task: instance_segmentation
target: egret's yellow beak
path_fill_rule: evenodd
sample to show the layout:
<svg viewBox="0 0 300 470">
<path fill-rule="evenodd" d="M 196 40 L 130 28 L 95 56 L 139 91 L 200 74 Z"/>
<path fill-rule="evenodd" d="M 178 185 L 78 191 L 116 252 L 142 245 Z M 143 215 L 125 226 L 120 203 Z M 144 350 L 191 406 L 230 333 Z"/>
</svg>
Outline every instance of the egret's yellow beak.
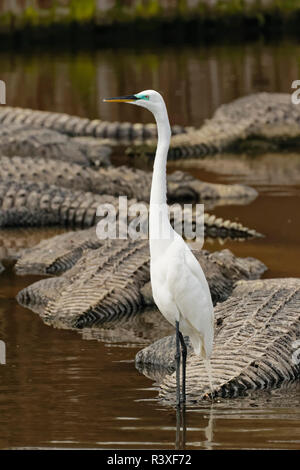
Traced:
<svg viewBox="0 0 300 470">
<path fill-rule="evenodd" d="M 128 96 L 118 97 L 106 99 L 103 99 L 104 102 L 133 102 L 137 100 L 138 98 L 134 95 L 130 95 Z"/>
</svg>

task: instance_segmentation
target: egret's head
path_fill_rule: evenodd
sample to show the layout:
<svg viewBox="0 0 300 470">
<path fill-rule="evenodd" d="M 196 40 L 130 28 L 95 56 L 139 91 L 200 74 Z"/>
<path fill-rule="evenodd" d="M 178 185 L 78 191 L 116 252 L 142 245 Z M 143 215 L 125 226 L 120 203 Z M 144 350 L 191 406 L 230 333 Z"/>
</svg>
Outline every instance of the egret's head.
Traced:
<svg viewBox="0 0 300 470">
<path fill-rule="evenodd" d="M 157 92 L 153 90 L 146 90 L 139 93 L 132 95 L 126 96 L 107 99 L 102 100 L 105 102 L 121 102 L 133 104 L 139 106 L 146 108 L 150 111 L 155 115 L 158 115 L 166 110 L 164 101 L 161 95 Z"/>
</svg>

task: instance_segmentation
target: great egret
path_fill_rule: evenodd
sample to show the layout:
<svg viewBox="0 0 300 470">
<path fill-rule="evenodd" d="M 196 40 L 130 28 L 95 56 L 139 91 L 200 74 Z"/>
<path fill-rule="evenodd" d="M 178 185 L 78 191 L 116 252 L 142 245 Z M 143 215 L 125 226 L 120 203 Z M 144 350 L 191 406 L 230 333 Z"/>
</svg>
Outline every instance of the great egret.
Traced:
<svg viewBox="0 0 300 470">
<path fill-rule="evenodd" d="M 210 386 L 211 382 L 208 366 L 208 362 L 212 352 L 214 331 L 214 311 L 209 287 L 202 269 L 192 252 L 180 235 L 173 230 L 169 221 L 167 204 L 166 165 L 171 133 L 167 110 L 162 96 L 154 90 L 146 90 L 134 95 L 105 99 L 106 102 L 122 102 L 134 104 L 145 108 L 152 112 L 156 120 L 158 132 L 158 141 L 154 164 L 150 200 L 149 228 L 150 248 L 150 271 L 153 297 L 158 308 L 165 317 L 176 329 L 176 400 L 178 406 L 186 401 L 185 383 L 187 350 L 184 339 L 184 335 L 189 336 L 195 353 L 204 359 L 209 376 Z M 180 395 L 180 344 L 182 355 L 182 401 Z"/>
</svg>

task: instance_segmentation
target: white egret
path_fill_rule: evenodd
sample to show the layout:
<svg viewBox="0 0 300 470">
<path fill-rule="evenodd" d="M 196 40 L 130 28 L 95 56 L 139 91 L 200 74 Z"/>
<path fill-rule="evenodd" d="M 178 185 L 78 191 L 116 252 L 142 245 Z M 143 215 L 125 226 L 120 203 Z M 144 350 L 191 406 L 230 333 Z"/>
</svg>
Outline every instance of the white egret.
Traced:
<svg viewBox="0 0 300 470">
<path fill-rule="evenodd" d="M 195 353 L 202 358 L 208 371 L 208 362 L 212 352 L 214 329 L 214 311 L 209 287 L 202 269 L 192 252 L 180 235 L 173 230 L 169 221 L 167 201 L 166 165 L 171 133 L 167 110 L 162 96 L 154 90 L 146 90 L 134 95 L 107 99 L 103 101 L 110 102 L 122 102 L 134 104 L 145 108 L 152 112 L 156 120 L 158 132 L 158 141 L 154 164 L 150 200 L 149 230 L 150 248 L 150 271 L 153 296 L 155 302 L 160 311 L 165 317 L 176 329 L 176 395 L 177 405 L 186 400 L 185 382 L 187 350 L 183 336 L 189 336 Z M 180 396 L 180 344 L 182 355 L 182 400 Z M 209 379 L 211 385 L 210 374 Z"/>
</svg>

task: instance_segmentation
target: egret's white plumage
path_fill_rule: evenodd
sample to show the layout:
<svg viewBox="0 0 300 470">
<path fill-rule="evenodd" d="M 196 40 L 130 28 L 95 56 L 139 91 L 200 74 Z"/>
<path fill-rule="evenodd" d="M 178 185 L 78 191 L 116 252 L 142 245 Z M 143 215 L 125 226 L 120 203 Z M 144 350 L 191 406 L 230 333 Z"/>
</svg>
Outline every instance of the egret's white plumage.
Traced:
<svg viewBox="0 0 300 470">
<path fill-rule="evenodd" d="M 166 181 L 166 167 L 167 157 L 171 135 L 171 131 L 166 107 L 162 96 L 154 90 L 147 90 L 128 97 L 110 99 L 113 101 L 123 101 L 147 108 L 152 112 L 156 120 L 158 132 L 158 143 L 154 163 L 150 202 L 149 230 L 150 246 L 150 270 L 152 289 L 154 300 L 160 311 L 171 324 L 176 326 L 176 321 L 182 335 L 190 337 L 195 353 L 202 357 L 205 361 L 210 358 L 213 344 L 214 325 L 214 311 L 209 287 L 202 269 L 192 252 L 181 236 L 174 231 L 169 222 L 166 194 L 167 190 Z"/>
<path fill-rule="evenodd" d="M 175 321 L 179 321 L 179 328 L 183 335 L 190 337 L 195 353 L 206 359 L 210 358 L 212 350 L 213 338 L 213 307 L 209 288 L 203 272 L 198 262 L 189 248 L 177 233 L 175 238 L 163 254 L 156 259 L 151 260 L 151 280 L 153 295 L 156 304 L 161 312 L 169 322 L 175 326 Z"/>
</svg>

